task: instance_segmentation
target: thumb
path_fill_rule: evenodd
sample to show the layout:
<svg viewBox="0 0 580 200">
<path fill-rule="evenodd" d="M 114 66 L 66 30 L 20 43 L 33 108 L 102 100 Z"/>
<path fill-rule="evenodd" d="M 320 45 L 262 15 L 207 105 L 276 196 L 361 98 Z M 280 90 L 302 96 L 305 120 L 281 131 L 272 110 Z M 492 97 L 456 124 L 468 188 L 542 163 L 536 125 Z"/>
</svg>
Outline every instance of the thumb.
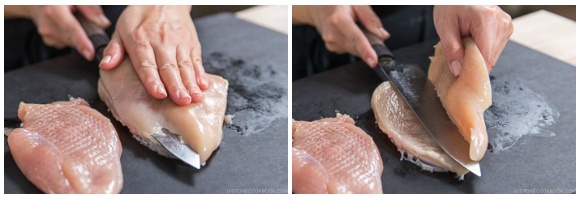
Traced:
<svg viewBox="0 0 580 200">
<path fill-rule="evenodd" d="M 101 6 L 95 5 L 80 5 L 76 7 L 86 18 L 99 26 L 103 28 L 105 28 L 111 25 L 111 23 L 104 14 L 102 9 Z"/>
<path fill-rule="evenodd" d="M 117 31 L 115 31 L 112 36 L 111 40 L 105 49 L 103 53 L 103 58 L 99 66 L 102 70 L 110 70 L 114 68 L 120 64 L 123 60 L 125 55 L 125 49 L 122 41 Z"/>
<path fill-rule="evenodd" d="M 459 29 L 454 32 L 445 32 L 445 34 L 440 36 L 441 42 L 443 49 L 443 54 L 447 61 L 448 66 L 450 67 L 450 71 L 457 77 L 461 72 L 463 65 L 464 50 L 461 38 L 459 34 Z"/>
</svg>

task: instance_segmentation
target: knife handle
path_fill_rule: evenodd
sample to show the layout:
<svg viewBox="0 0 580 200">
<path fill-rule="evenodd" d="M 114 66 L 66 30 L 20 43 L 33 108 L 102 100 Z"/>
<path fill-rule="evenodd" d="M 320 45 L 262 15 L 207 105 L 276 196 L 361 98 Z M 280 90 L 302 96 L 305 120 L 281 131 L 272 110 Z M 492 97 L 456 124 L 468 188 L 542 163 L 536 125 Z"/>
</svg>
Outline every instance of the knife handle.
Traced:
<svg viewBox="0 0 580 200">
<path fill-rule="evenodd" d="M 387 61 L 394 60 L 394 56 L 393 55 L 386 45 L 385 45 L 383 41 L 373 34 L 364 28 L 361 27 L 365 36 L 371 44 L 373 48 L 377 54 L 379 61 Z"/>
<path fill-rule="evenodd" d="M 101 61 L 103 57 L 103 53 L 105 48 L 108 44 L 110 40 L 108 36 L 103 29 L 94 23 L 87 19 L 80 13 L 76 13 L 75 15 L 82 27 L 85 32 L 93 45 L 95 52 L 95 58 L 97 62 Z"/>
</svg>

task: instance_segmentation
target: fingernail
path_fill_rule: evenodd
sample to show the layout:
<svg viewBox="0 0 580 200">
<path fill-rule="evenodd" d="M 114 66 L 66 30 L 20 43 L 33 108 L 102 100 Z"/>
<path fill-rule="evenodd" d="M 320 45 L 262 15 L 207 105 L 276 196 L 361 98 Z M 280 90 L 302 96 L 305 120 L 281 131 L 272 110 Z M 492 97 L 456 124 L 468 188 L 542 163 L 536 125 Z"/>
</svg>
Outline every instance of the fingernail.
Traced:
<svg viewBox="0 0 580 200">
<path fill-rule="evenodd" d="M 192 100 L 191 99 L 190 95 L 187 92 L 183 90 L 179 90 L 177 94 L 178 98 L 183 99 L 188 101 Z"/>
<path fill-rule="evenodd" d="M 367 57 L 369 58 L 366 58 L 366 63 L 372 68 L 374 68 L 376 65 L 371 57 Z"/>
<path fill-rule="evenodd" d="M 99 17 L 102 22 L 108 24 L 112 23 L 107 19 L 107 17 L 105 15 L 101 14 Z"/>
<path fill-rule="evenodd" d="M 191 96 L 191 98 L 193 102 L 197 102 L 201 100 L 202 98 L 202 94 L 195 90 L 191 89 L 190 88 L 189 93 Z"/>
<path fill-rule="evenodd" d="M 453 76 L 458 76 L 460 74 L 461 70 L 461 63 L 457 60 L 456 60 L 452 62 L 450 68 L 451 72 L 455 75 Z"/>
<path fill-rule="evenodd" d="M 382 26 L 379 31 L 385 36 L 383 37 L 389 37 L 390 35 Z"/>
<path fill-rule="evenodd" d="M 102 59 L 101 64 L 105 64 L 110 62 L 111 58 L 111 57 L 112 56 L 108 55 L 106 56 Z"/>
<path fill-rule="evenodd" d="M 200 85 L 204 85 L 202 86 L 206 87 L 208 86 L 208 82 L 206 78 L 204 77 L 200 79 Z"/>
<path fill-rule="evenodd" d="M 163 97 L 167 97 L 167 95 L 166 91 L 162 86 L 158 85 L 156 87 L 155 85 L 157 93 L 162 95 Z"/>
<path fill-rule="evenodd" d="M 90 60 L 90 52 L 87 50 L 82 50 L 82 55 L 88 60 Z"/>
</svg>

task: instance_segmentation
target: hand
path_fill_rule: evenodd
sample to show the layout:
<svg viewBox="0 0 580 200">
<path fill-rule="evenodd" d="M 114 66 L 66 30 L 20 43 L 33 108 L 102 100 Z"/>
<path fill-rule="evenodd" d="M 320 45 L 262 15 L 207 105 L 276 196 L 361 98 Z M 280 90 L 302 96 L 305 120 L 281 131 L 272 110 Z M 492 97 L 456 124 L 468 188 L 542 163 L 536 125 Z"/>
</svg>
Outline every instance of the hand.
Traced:
<svg viewBox="0 0 580 200">
<path fill-rule="evenodd" d="M 348 6 L 343 5 L 339 6 L 296 6 L 292 7 L 298 11 L 292 13 L 297 15 L 296 21 L 306 23 L 315 26 L 325 42 L 326 47 L 329 51 L 337 53 L 349 53 L 361 58 L 371 67 L 375 67 L 378 62 L 377 56 L 371 45 L 364 35 L 362 29 L 357 25 L 357 21 L 370 32 L 382 40 L 388 39 L 390 35 L 383 27 L 381 22 L 370 6 Z"/>
<path fill-rule="evenodd" d="M 105 17 L 100 6 L 28 6 L 28 14 L 31 20 L 36 24 L 38 31 L 46 45 L 57 48 L 63 48 L 68 46 L 76 48 L 78 52 L 88 60 L 92 60 L 94 56 L 94 47 L 78 21 L 72 13 L 78 10 L 89 20 L 103 28 L 107 28 L 110 24 L 109 20 Z"/>
<path fill-rule="evenodd" d="M 486 63 L 489 72 L 494 66 L 502 51 L 513 32 L 513 27 L 511 17 L 497 6 L 435 6 L 434 11 L 434 17 L 435 27 L 443 46 L 443 51 L 452 72 L 456 77 L 461 73 L 464 52 L 461 38 L 465 36 L 471 36 L 474 40 L 482 54 Z"/>
<path fill-rule="evenodd" d="M 104 70 L 110 70 L 119 65 L 123 59 L 126 50 L 136 71 L 149 94 L 158 99 L 164 99 L 169 95 L 174 102 L 179 105 L 186 105 L 192 102 L 200 102 L 203 97 L 201 91 L 207 89 L 208 84 L 202 64 L 201 48 L 195 28 L 189 14 L 191 6 L 128 6 L 121 15 L 118 21 L 110 43 L 105 49 L 103 59 L 99 67 Z"/>
</svg>

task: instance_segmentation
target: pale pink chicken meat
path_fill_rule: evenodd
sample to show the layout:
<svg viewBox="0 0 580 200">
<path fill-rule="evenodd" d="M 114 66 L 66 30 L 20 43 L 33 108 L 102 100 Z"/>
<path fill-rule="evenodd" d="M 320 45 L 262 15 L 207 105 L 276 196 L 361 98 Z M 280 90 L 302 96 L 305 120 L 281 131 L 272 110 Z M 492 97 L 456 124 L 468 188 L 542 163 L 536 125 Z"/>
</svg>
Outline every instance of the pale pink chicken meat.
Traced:
<svg viewBox="0 0 580 200">
<path fill-rule="evenodd" d="M 301 121 L 293 121 L 292 167 L 292 175 L 293 179 L 292 188 L 294 193 L 382 193 L 381 175 L 383 170 L 383 164 L 378 150 L 372 138 L 361 129 L 355 126 L 353 119 L 346 115 L 342 115 L 335 118 L 326 118 L 311 122 Z"/>
<path fill-rule="evenodd" d="M 444 151 L 431 136 L 423 126 L 404 99 L 396 90 L 391 82 L 382 82 L 374 91 L 371 100 L 371 104 L 378 126 L 392 141 L 401 153 L 402 159 L 406 158 L 410 161 L 418 165 L 424 170 L 435 172 L 450 171 L 460 175 L 466 174 L 468 170 L 459 164 Z"/>
<path fill-rule="evenodd" d="M 119 193 L 123 184 L 122 170 L 120 160 L 122 149 L 115 129 L 109 119 L 90 107 L 86 101 L 79 98 L 64 102 L 57 102 L 50 104 L 29 104 L 21 103 L 17 114 L 23 123 L 22 128 L 15 129 L 8 135 L 8 145 L 16 163 L 25 176 L 37 187 L 45 193 Z"/>
<path fill-rule="evenodd" d="M 428 77 L 434 85 L 438 95 L 451 120 L 458 127 L 459 131 L 470 145 L 469 155 L 472 160 L 477 161 L 482 159 L 487 149 L 488 139 L 483 113 L 491 105 L 492 101 L 491 85 L 489 78 L 489 73 L 482 55 L 477 46 L 472 38 L 463 38 L 464 53 L 463 66 L 460 76 L 456 77 L 450 71 L 443 53 L 442 45 L 438 43 L 435 48 L 435 54 L 431 59 L 431 63 L 429 67 Z"/>
<path fill-rule="evenodd" d="M 110 71 L 100 71 L 101 77 L 98 84 L 99 95 L 109 108 L 116 119 L 129 128 L 134 137 L 143 144 L 162 155 L 169 156 L 170 154 L 153 138 L 152 134 L 164 134 L 163 129 L 178 135 L 187 145 L 200 155 L 201 164 L 205 162 L 219 145 L 222 139 L 222 127 L 225 115 L 228 81 L 216 75 L 207 74 L 209 85 L 208 89 L 203 92 L 204 100 L 199 103 L 194 103 L 184 106 L 177 105 L 169 98 L 161 100 L 153 98 L 149 95 L 135 71 L 129 59 L 125 59 L 121 65 Z"/>
</svg>

